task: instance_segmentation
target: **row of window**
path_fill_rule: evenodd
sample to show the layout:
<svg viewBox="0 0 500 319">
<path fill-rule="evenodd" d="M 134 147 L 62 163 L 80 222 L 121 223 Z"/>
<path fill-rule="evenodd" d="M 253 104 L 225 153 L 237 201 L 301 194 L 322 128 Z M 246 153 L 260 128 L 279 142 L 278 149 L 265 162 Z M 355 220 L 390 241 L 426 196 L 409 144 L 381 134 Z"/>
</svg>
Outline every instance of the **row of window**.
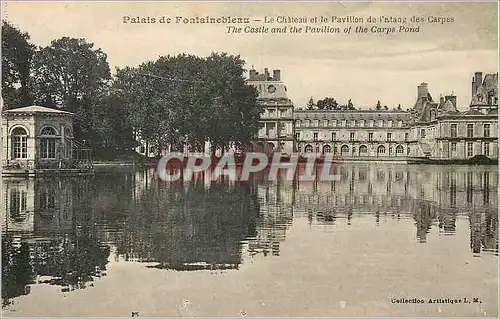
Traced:
<svg viewBox="0 0 500 319">
<path fill-rule="evenodd" d="M 373 127 L 377 124 L 380 127 L 393 127 L 393 121 L 391 120 L 387 121 L 383 120 L 348 120 L 328 120 L 296 120 L 296 127 L 321 127 L 319 126 L 326 127 L 334 127 L 338 125 L 342 127 L 365 127 L 366 125 L 369 127 Z M 402 127 L 404 122 L 400 120 L 397 123 L 397 127 Z"/>
<path fill-rule="evenodd" d="M 340 147 L 340 155 L 356 155 L 356 147 L 352 147 L 351 150 L 348 145 L 344 145 Z M 313 146 L 308 144 L 304 148 L 304 153 L 311 153 L 315 151 L 316 153 L 320 153 L 320 148 L 318 145 L 314 150 Z M 368 153 L 368 149 L 366 145 L 361 145 L 358 151 L 359 155 L 365 155 Z M 380 144 L 377 148 L 377 154 L 379 155 L 386 154 L 386 147 Z M 402 145 L 398 145 L 395 149 L 396 155 L 403 155 L 404 151 L 404 147 Z M 332 147 L 329 145 L 324 145 L 322 151 L 324 153 L 332 153 Z M 338 149 L 336 145 L 333 148 L 333 154 L 336 155 L 338 154 Z M 389 146 L 388 151 L 389 155 L 393 154 L 393 148 Z M 411 153 L 410 152 L 410 148 L 408 146 L 407 150 L 407 154 Z M 298 152 L 302 152 L 302 149 L 299 145 Z"/>
<path fill-rule="evenodd" d="M 474 156 L 474 143 L 467 143 L 467 156 L 470 157 Z M 489 143 L 484 143 L 483 146 L 483 155 L 488 156 L 490 156 L 490 147 Z M 457 152 L 457 144 L 456 142 L 452 142 L 451 145 L 451 150 L 452 154 Z"/>
<path fill-rule="evenodd" d="M 275 109 L 268 109 L 268 117 L 276 117 L 278 113 L 280 117 L 291 117 L 291 112 L 286 109 L 279 109 L 279 113 L 278 111 L 277 113 Z"/>
<path fill-rule="evenodd" d="M 355 141 L 356 140 L 356 136 L 355 132 L 350 132 L 349 140 L 351 141 Z M 336 142 L 337 138 L 337 133 L 332 131 L 331 136 L 331 140 Z M 392 133 L 387 133 L 386 136 L 386 140 L 390 142 L 391 141 L 393 141 L 392 137 L 393 137 Z M 374 141 L 373 136 L 374 138 L 374 133 L 370 132 L 369 134 L 368 132 L 368 141 Z M 313 135 L 313 139 L 314 141 L 318 141 L 318 132 L 314 132 Z M 405 141 L 409 141 L 409 133 L 405 133 Z M 296 133 L 296 140 L 300 140 L 300 133 Z"/>
<path fill-rule="evenodd" d="M 469 138 L 474 137 L 474 124 L 467 124 L 467 137 Z M 454 138 L 458 137 L 458 125 L 456 124 L 451 124 L 451 137 Z M 484 124 L 483 127 L 483 137 L 490 137 L 490 124 Z"/>
<path fill-rule="evenodd" d="M 40 151 L 39 156 L 43 159 L 52 159 L 56 158 L 56 138 L 54 138 L 57 134 L 56 130 L 52 127 L 46 126 L 41 131 L 41 136 L 45 137 L 40 139 Z M 11 134 L 12 146 L 12 159 L 27 159 L 27 139 L 28 135 L 26 130 L 21 127 L 17 127 L 13 129 Z"/>
<path fill-rule="evenodd" d="M 54 127 L 50 126 L 44 126 L 40 131 L 40 136 L 54 136 L 59 135 L 57 131 Z M 29 135 L 26 129 L 20 126 L 18 126 L 13 129 L 11 133 L 11 136 L 27 136 Z M 72 131 L 70 127 L 66 126 L 64 130 L 65 136 L 67 137 L 71 137 L 72 135 Z"/>
</svg>

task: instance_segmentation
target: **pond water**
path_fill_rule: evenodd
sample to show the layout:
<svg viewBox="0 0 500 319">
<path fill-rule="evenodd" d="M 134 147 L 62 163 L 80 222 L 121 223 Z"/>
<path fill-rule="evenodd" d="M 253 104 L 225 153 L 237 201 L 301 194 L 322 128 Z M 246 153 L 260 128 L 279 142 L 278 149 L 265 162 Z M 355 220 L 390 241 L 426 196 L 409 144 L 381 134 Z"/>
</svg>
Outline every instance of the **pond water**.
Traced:
<svg viewBox="0 0 500 319">
<path fill-rule="evenodd" d="M 345 164 L 335 167 L 340 179 L 332 182 L 268 180 L 264 174 L 255 175 L 249 182 L 209 181 L 203 174 L 190 182 L 167 183 L 158 180 L 153 170 L 108 169 L 96 172 L 95 176 L 86 178 L 2 179 L 2 316 L 42 317 L 98 316 L 103 317 L 155 317 L 229 316 L 233 317 L 288 316 L 498 316 L 498 168 L 493 166 L 419 166 L 379 164 Z"/>
</svg>

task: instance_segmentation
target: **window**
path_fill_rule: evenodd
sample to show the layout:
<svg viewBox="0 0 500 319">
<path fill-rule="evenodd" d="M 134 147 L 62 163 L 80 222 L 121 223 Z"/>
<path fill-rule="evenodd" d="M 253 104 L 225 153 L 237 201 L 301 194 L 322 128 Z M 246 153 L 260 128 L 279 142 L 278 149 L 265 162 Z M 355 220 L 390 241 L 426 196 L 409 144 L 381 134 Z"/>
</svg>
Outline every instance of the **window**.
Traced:
<svg viewBox="0 0 500 319">
<path fill-rule="evenodd" d="M 348 155 L 349 151 L 349 147 L 347 145 L 343 145 L 341 148 L 341 154 L 344 155 Z"/>
<path fill-rule="evenodd" d="M 373 141 L 373 133 L 369 133 L 368 135 L 368 139 L 369 141 Z"/>
<path fill-rule="evenodd" d="M 331 153 L 331 147 L 329 145 L 325 145 L 323 148 L 323 153 Z"/>
<path fill-rule="evenodd" d="M 363 127 L 365 126 L 365 120 L 360 120 L 360 126 Z"/>
<path fill-rule="evenodd" d="M 336 132 L 332 132 L 331 135 L 331 139 L 332 141 L 336 141 L 337 137 L 336 139 Z"/>
<path fill-rule="evenodd" d="M 337 120 L 333 120 L 331 121 L 332 123 L 331 122 L 332 126 L 335 126 L 333 127 L 337 126 Z"/>
<path fill-rule="evenodd" d="M 27 134 L 26 130 L 20 127 L 16 127 L 12 132 L 12 158 L 15 159 L 23 159 L 27 158 Z"/>
<path fill-rule="evenodd" d="M 410 147 L 407 147 L 407 155 L 410 155 Z"/>
<path fill-rule="evenodd" d="M 50 127 L 45 127 L 41 130 L 40 151 L 40 158 L 45 159 L 55 159 L 56 157 L 56 132 L 54 128 Z"/>
<path fill-rule="evenodd" d="M 385 147 L 382 145 L 380 145 L 377 149 L 377 154 L 385 154 Z"/>
<path fill-rule="evenodd" d="M 472 124 L 467 124 L 467 137 L 469 138 L 473 137 L 473 131 L 474 125 Z"/>
<path fill-rule="evenodd" d="M 306 145 L 305 150 L 306 153 L 312 153 L 313 151 L 313 147 L 310 145 Z"/>
<path fill-rule="evenodd" d="M 484 124 L 484 129 L 483 127 L 484 133 L 484 137 L 490 137 L 490 124 Z"/>
<path fill-rule="evenodd" d="M 274 117 L 275 115 L 275 109 L 269 109 L 269 117 Z"/>
<path fill-rule="evenodd" d="M 388 123 L 388 127 L 392 127 L 393 125 L 393 124 L 392 120 L 389 120 Z"/>
<path fill-rule="evenodd" d="M 468 143 L 467 146 L 467 156 L 469 157 L 473 156 L 473 143 Z"/>
<path fill-rule="evenodd" d="M 361 147 L 360 145 L 359 152 L 359 153 L 364 155 L 367 154 L 367 146 L 363 145 Z"/>
<path fill-rule="evenodd" d="M 325 119 L 323 122 L 323 126 L 326 127 L 328 127 L 328 120 Z"/>
<path fill-rule="evenodd" d="M 398 127 L 402 127 L 403 125 L 403 121 L 399 120 L 401 121 L 398 121 Z"/>
<path fill-rule="evenodd" d="M 47 189 L 45 189 L 41 191 L 40 196 L 40 206 L 39 204 L 40 209 L 54 209 L 55 207 L 55 194 L 53 190 Z"/>
<path fill-rule="evenodd" d="M 56 151 L 55 153 L 56 145 L 56 140 L 52 138 L 44 138 L 39 142 L 41 143 L 40 148 L 40 157 L 44 159 L 54 159 L 56 156 Z"/>
<path fill-rule="evenodd" d="M 320 151 L 320 149 L 317 145 L 316 149 L 316 153 L 319 153 Z"/>
<path fill-rule="evenodd" d="M 421 129 L 421 138 L 425 138 L 426 137 L 426 133 L 425 129 Z"/>
<path fill-rule="evenodd" d="M 295 139 L 298 140 L 300 139 L 300 133 L 295 133 Z"/>
<path fill-rule="evenodd" d="M 350 135 L 350 141 L 354 141 L 355 137 L 355 133 L 353 132 L 351 132 Z"/>
<path fill-rule="evenodd" d="M 314 133 L 313 134 L 313 140 L 316 141 L 318 140 L 318 133 L 316 132 Z"/>
<path fill-rule="evenodd" d="M 484 154 L 485 156 L 489 156 L 490 154 L 490 152 L 489 143 L 484 143 Z"/>
<path fill-rule="evenodd" d="M 404 136 L 405 141 L 408 141 L 409 139 L 409 133 L 405 133 L 405 138 Z"/>
<path fill-rule="evenodd" d="M 319 125 L 319 120 L 314 120 L 314 127 L 318 127 Z"/>
<path fill-rule="evenodd" d="M 451 124 L 451 136 L 452 138 L 456 138 L 457 136 L 457 124 Z"/>
<path fill-rule="evenodd" d="M 300 127 L 301 126 L 301 122 L 299 119 L 296 123 L 296 127 Z"/>
<path fill-rule="evenodd" d="M 305 127 L 309 127 L 310 123 L 309 119 L 308 121 L 307 119 L 305 122 Z"/>
<path fill-rule="evenodd" d="M 404 153 L 404 149 L 402 145 L 398 145 L 396 148 L 396 154 L 398 155 L 402 155 Z"/>
<path fill-rule="evenodd" d="M 15 219 L 21 217 L 22 213 L 26 212 L 27 204 L 27 194 L 25 191 L 17 189 L 18 188 L 12 188 L 10 194 L 10 199 L 9 208 L 11 216 Z"/>
<path fill-rule="evenodd" d="M 451 145 L 451 152 L 456 152 L 457 150 L 457 144 L 456 142 L 452 142 Z"/>
<path fill-rule="evenodd" d="M 392 133 L 387 133 L 387 141 L 391 141 L 392 139 Z"/>
</svg>

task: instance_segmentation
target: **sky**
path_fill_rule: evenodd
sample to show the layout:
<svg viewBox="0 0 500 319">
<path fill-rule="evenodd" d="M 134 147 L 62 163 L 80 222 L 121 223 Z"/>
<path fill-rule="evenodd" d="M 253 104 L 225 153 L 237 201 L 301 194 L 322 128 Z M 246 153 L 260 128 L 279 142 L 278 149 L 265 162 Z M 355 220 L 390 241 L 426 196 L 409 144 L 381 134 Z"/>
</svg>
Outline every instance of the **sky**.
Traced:
<svg viewBox="0 0 500 319">
<path fill-rule="evenodd" d="M 474 72 L 498 73 L 498 6 L 496 2 L 457 3 L 441 2 L 428 3 L 336 2 L 245 2 L 141 2 L 17 2 L 2 2 L 2 17 L 29 34 L 33 43 L 39 46 L 48 46 L 52 40 L 64 37 L 84 38 L 107 53 L 110 68 L 135 66 L 163 55 L 185 53 L 206 56 L 214 52 L 224 52 L 240 56 L 246 61 L 248 69 L 254 66 L 258 71 L 280 69 L 282 81 L 286 84 L 289 97 L 297 107 L 303 107 L 311 96 L 316 100 L 329 96 L 344 104 L 350 98 L 356 107 L 367 108 L 374 107 L 378 101 L 390 107 L 401 105 L 404 109 L 411 108 L 416 100 L 417 85 L 426 81 L 434 98 L 439 99 L 440 94 L 456 93 L 460 109 L 468 108 L 471 97 L 471 80 Z M 356 16 L 365 19 L 363 24 L 328 24 L 342 30 L 350 25 L 354 28 L 358 25 L 399 28 L 400 24 L 368 23 L 366 17 L 423 17 L 426 21 L 430 17 L 454 18 L 452 23 L 422 23 L 418 33 L 367 34 L 248 34 L 228 34 L 224 24 L 123 24 L 123 16 L 138 17 L 181 17 L 229 16 L 250 18 L 252 27 L 264 26 L 263 22 L 252 21 L 258 19 L 284 17 L 342 17 Z M 285 26 L 290 24 L 265 24 L 269 27 Z M 418 26 L 409 21 L 407 26 Z"/>
</svg>

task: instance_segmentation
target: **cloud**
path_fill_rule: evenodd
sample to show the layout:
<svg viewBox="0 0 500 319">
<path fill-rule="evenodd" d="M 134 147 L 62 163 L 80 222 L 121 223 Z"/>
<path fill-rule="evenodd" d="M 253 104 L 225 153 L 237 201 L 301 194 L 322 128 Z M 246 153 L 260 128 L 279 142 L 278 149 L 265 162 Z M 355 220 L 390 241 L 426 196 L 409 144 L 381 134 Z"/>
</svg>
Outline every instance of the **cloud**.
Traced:
<svg viewBox="0 0 500 319">
<path fill-rule="evenodd" d="M 310 96 L 318 98 L 333 96 L 345 103 L 349 98 L 361 105 L 371 105 L 378 100 L 390 105 L 412 106 L 415 97 L 416 85 L 425 81 L 429 83 L 434 95 L 454 90 L 460 102 L 467 105 L 470 93 L 470 76 L 475 71 L 495 72 L 498 68 L 498 18 L 497 3 L 423 3 L 380 3 L 356 3 L 336 2 L 285 3 L 243 2 L 228 3 L 173 2 L 6 2 L 7 19 L 29 33 L 35 45 L 48 45 L 51 40 L 65 36 L 86 38 L 107 53 L 111 66 L 133 66 L 166 54 L 188 53 L 207 56 L 213 51 L 222 51 L 241 55 L 247 62 L 247 67 L 282 69 L 282 78 L 287 83 L 289 95 L 297 105 L 305 104 Z M 449 23 L 423 23 L 418 33 L 396 33 L 391 35 L 357 34 L 325 34 L 321 35 L 291 34 L 227 34 L 224 25 L 124 24 L 123 17 L 127 15 L 143 17 L 180 16 L 246 16 L 255 19 L 270 17 L 357 16 L 366 19 L 362 25 L 371 26 L 367 21 L 367 17 L 406 17 L 409 22 L 412 17 L 435 20 L 439 17 L 454 19 Z"/>
</svg>

